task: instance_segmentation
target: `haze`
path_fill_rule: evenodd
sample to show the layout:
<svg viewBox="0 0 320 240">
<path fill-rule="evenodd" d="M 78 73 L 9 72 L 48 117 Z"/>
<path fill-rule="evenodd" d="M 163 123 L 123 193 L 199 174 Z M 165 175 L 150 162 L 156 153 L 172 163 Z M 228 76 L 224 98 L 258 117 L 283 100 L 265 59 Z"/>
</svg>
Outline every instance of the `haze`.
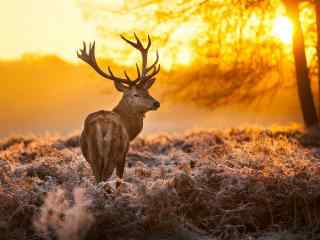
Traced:
<svg viewBox="0 0 320 240">
<path fill-rule="evenodd" d="M 150 133 L 186 130 L 192 128 L 209 128 L 234 127 L 253 124 L 267 126 L 275 124 L 286 124 L 301 121 L 296 91 L 292 86 L 281 85 L 271 94 L 263 94 L 262 98 L 246 101 L 239 100 L 243 97 L 233 98 L 237 91 L 232 92 L 232 99 L 238 100 L 229 100 L 229 96 L 223 98 L 224 84 L 214 82 L 215 78 L 222 81 L 218 76 L 211 79 L 204 76 L 213 85 L 205 88 L 221 92 L 211 94 L 212 98 L 203 105 L 203 99 L 197 99 L 196 95 L 199 88 L 203 68 L 212 69 L 206 74 L 216 74 L 216 70 L 212 67 L 221 64 L 221 69 L 228 69 L 235 59 L 233 47 L 238 46 L 238 40 L 233 29 L 222 22 L 217 24 L 214 18 L 208 20 L 206 13 L 199 12 L 182 19 L 167 19 L 165 15 L 160 15 L 164 3 L 173 9 L 177 7 L 175 2 L 169 1 L 154 4 L 142 11 L 136 9 L 140 1 L 132 1 L 132 5 L 125 1 L 91 1 L 37 0 L 23 1 L 14 0 L 3 3 L 0 12 L 0 25 L 2 32 L 0 50 L 0 89 L 1 93 L 0 97 L 0 137 L 16 134 L 70 133 L 81 129 L 83 119 L 90 112 L 101 109 L 110 109 L 120 96 L 115 90 L 110 82 L 99 77 L 87 66 L 82 64 L 76 57 L 76 49 L 80 48 L 83 40 L 88 41 L 96 40 L 98 57 L 104 67 L 108 65 L 115 67 L 117 73 L 121 73 L 123 69 L 129 69 L 129 74 L 134 74 L 133 68 L 135 62 L 139 62 L 139 55 L 119 38 L 120 33 L 130 37 L 136 31 L 145 40 L 148 32 L 153 38 L 152 52 L 159 49 L 162 72 L 152 90 L 153 94 L 162 102 L 162 106 L 158 112 L 148 114 L 144 133 Z M 292 26 L 285 13 L 281 6 L 262 20 L 258 12 L 249 13 L 244 26 L 242 43 L 246 46 L 239 60 L 246 61 L 253 54 L 257 53 L 255 48 L 248 48 L 248 42 L 266 47 L 260 52 L 269 56 L 273 67 L 279 67 L 276 77 L 268 75 L 267 85 L 278 79 L 283 83 L 290 83 L 292 79 L 291 35 Z M 192 86 L 186 90 L 170 94 L 174 84 L 187 85 L 192 80 Z M 218 28 L 223 31 L 224 42 L 214 43 Z M 313 47 L 306 47 L 308 59 L 311 63 L 315 52 Z M 259 39 L 256 30 L 262 23 L 266 30 Z M 307 19 L 314 18 L 307 7 L 301 16 Z M 314 40 L 311 34 L 305 40 L 312 44 Z M 240 75 L 235 74 L 232 81 L 236 82 Z M 268 49 L 277 56 L 269 55 Z M 279 53 L 274 51 L 275 47 L 279 49 Z M 237 21 L 230 21 L 231 26 Z M 306 20 L 305 29 L 309 26 Z"/>
</svg>

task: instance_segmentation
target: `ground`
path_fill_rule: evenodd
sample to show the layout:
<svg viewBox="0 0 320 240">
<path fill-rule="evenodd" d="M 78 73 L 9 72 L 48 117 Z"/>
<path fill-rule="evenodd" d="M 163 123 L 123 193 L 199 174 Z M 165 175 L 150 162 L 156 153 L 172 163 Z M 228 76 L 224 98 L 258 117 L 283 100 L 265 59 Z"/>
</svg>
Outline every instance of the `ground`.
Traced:
<svg viewBox="0 0 320 240">
<path fill-rule="evenodd" d="M 112 177 L 109 181 L 96 184 L 90 168 L 82 156 L 79 147 L 79 139 L 77 135 L 65 138 L 53 137 L 19 137 L 2 140 L 0 146 L 0 239 L 58 239 L 62 240 L 95 239 L 241 239 L 253 240 L 320 239 L 320 151 L 317 140 L 313 140 L 298 130 L 229 129 L 224 131 L 208 130 L 176 135 L 161 135 L 137 139 L 132 143 L 128 157 L 124 179 L 119 189 L 115 188 L 116 178 Z"/>
</svg>

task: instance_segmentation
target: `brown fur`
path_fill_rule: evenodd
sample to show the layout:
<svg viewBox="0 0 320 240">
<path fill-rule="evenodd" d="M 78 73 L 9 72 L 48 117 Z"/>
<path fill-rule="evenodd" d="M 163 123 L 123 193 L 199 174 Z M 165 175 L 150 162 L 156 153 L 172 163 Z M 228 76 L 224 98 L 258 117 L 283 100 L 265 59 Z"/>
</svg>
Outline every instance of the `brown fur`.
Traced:
<svg viewBox="0 0 320 240">
<path fill-rule="evenodd" d="M 89 163 L 98 182 L 109 178 L 112 174 L 116 167 L 118 177 L 122 178 L 124 170 L 125 157 L 127 153 L 129 145 L 129 137 L 122 121 L 119 115 L 113 112 L 107 111 L 99 111 L 89 115 L 85 121 L 85 126 L 81 136 L 81 149 L 85 157 Z"/>
<path fill-rule="evenodd" d="M 138 89 L 134 87 L 125 92 L 119 104 L 115 107 L 113 111 L 100 111 L 90 114 L 86 119 L 84 125 L 84 129 L 81 135 L 81 149 L 85 158 L 89 163 L 98 182 L 106 180 L 111 176 L 115 168 L 118 177 L 122 179 L 124 171 L 126 155 L 128 151 L 130 141 L 134 139 L 141 131 L 143 127 L 143 118 L 145 113 L 150 110 L 154 110 L 158 108 L 158 102 L 148 94 L 147 90 Z"/>
</svg>

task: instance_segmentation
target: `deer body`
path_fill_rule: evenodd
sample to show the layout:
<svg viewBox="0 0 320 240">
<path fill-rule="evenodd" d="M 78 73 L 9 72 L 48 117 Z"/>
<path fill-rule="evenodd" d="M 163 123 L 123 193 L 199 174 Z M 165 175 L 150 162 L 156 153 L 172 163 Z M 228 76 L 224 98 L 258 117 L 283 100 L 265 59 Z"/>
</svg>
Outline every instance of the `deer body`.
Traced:
<svg viewBox="0 0 320 240">
<path fill-rule="evenodd" d="M 84 123 L 84 127 L 80 141 L 80 145 L 83 155 L 90 165 L 97 182 L 106 180 L 111 176 L 115 168 L 118 177 L 122 179 L 124 171 L 126 156 L 129 148 L 129 144 L 141 131 L 143 127 L 143 119 L 146 112 L 160 108 L 160 103 L 150 96 L 148 90 L 155 81 L 154 76 L 159 72 L 160 68 L 157 64 L 158 60 L 158 52 L 156 61 L 149 67 L 147 67 L 147 58 L 148 50 L 151 44 L 150 38 L 148 36 L 148 45 L 145 49 L 135 34 L 136 43 L 130 41 L 122 37 L 127 42 L 139 50 L 142 55 L 142 70 L 141 74 L 137 64 L 138 77 L 135 81 L 131 81 L 125 71 L 126 79 L 119 78 L 114 76 L 110 68 L 108 67 L 109 75 L 102 71 L 98 66 L 96 62 L 94 53 L 95 45 L 91 45 L 87 54 L 85 43 L 83 49 L 78 53 L 78 57 L 85 61 L 97 71 L 100 75 L 113 81 L 117 90 L 123 92 L 122 98 L 116 107 L 111 111 L 100 111 L 89 114 Z"/>
<path fill-rule="evenodd" d="M 107 179 L 111 176 L 115 168 L 117 169 L 117 175 L 122 178 L 124 169 L 125 159 L 128 150 L 129 142 L 129 137 L 124 125 L 121 120 L 120 116 L 113 112 L 107 111 L 99 111 L 89 115 L 85 120 L 84 129 L 81 135 L 81 140 L 80 138 L 82 152 L 92 169 L 93 173 L 96 178 L 97 182 Z"/>
</svg>

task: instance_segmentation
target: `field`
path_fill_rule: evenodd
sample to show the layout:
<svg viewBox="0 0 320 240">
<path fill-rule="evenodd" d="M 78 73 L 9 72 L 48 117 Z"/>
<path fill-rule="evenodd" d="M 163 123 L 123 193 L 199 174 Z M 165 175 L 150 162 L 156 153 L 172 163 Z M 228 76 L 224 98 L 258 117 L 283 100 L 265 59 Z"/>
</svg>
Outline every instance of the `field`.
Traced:
<svg viewBox="0 0 320 240">
<path fill-rule="evenodd" d="M 119 189 L 115 188 L 116 177 L 106 182 L 96 184 L 87 163 L 81 155 L 78 136 L 63 137 L 19 137 L 2 140 L 0 146 L 0 239 L 57 239 L 61 240 L 96 239 L 240 239 L 254 240 L 320 239 L 320 150 L 317 139 L 313 139 L 298 130 L 229 129 L 224 131 L 212 130 L 199 131 L 176 135 L 160 135 L 136 139 L 131 146 L 124 178 Z"/>
</svg>

